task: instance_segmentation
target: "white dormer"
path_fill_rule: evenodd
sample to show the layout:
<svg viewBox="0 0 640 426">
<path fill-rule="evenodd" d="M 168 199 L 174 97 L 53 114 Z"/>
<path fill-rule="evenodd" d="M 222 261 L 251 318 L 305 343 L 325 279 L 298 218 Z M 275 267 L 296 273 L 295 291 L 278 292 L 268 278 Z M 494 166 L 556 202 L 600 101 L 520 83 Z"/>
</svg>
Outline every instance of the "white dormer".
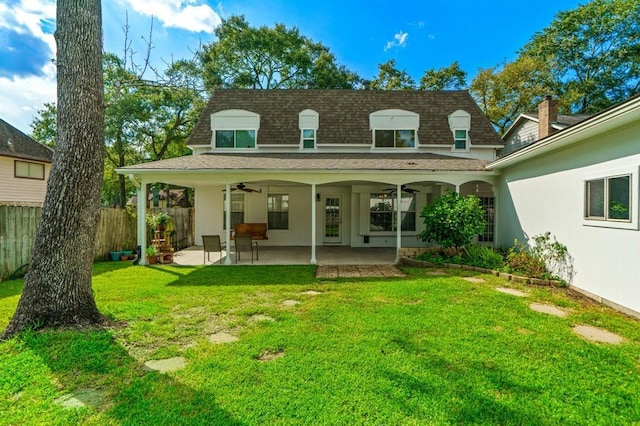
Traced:
<svg viewBox="0 0 640 426">
<path fill-rule="evenodd" d="M 317 145 L 317 131 L 319 127 L 319 115 L 316 111 L 309 109 L 299 112 L 300 147 L 302 149 L 315 149 Z"/>
<path fill-rule="evenodd" d="M 413 112 L 399 109 L 388 109 L 373 112 L 369 115 L 370 125 L 370 129 L 373 133 L 373 148 L 415 148 L 419 145 L 417 134 L 419 126 L 419 115 Z"/>
<path fill-rule="evenodd" d="M 471 124 L 471 115 L 467 112 L 463 110 L 458 110 L 448 116 L 448 120 L 449 126 L 452 132 L 454 141 L 452 151 L 469 151 L 470 143 L 469 133 Z"/>
<path fill-rule="evenodd" d="M 257 131 L 260 129 L 260 115 L 249 111 L 232 109 L 233 110 L 224 110 L 211 114 L 212 146 L 215 149 L 256 148 Z"/>
</svg>

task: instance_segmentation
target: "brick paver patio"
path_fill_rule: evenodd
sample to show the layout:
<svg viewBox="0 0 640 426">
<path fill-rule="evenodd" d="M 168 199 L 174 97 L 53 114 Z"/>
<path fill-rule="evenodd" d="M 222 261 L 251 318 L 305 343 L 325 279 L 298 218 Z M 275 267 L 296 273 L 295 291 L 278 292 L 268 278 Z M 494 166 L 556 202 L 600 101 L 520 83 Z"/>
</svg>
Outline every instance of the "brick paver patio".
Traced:
<svg viewBox="0 0 640 426">
<path fill-rule="evenodd" d="M 385 264 L 379 265 L 319 265 L 316 274 L 316 278 L 329 279 L 333 279 L 341 277 L 345 278 L 362 277 L 403 277 L 407 276 L 393 265 Z"/>
</svg>

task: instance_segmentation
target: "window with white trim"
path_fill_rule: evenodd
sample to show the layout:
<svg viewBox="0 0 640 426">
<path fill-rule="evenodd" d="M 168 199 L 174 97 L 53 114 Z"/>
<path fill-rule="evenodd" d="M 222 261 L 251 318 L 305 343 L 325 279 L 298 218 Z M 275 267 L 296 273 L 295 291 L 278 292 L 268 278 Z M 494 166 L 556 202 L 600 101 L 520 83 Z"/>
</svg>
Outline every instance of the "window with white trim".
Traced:
<svg viewBox="0 0 640 426">
<path fill-rule="evenodd" d="M 255 130 L 215 130 L 215 144 L 216 148 L 255 148 L 256 140 L 256 134 Z"/>
<path fill-rule="evenodd" d="M 397 231 L 397 199 L 395 195 L 387 193 L 370 193 L 370 232 L 383 231 Z M 407 193 L 402 193 L 400 206 L 401 212 L 401 231 L 416 231 L 416 211 L 415 194 Z"/>
<path fill-rule="evenodd" d="M 485 220 L 487 225 L 485 229 L 482 233 L 478 235 L 478 242 L 494 242 L 495 216 L 495 201 L 494 197 L 478 197 L 480 201 L 480 205 L 483 210 Z"/>
<path fill-rule="evenodd" d="M 612 176 L 589 180 L 585 181 L 585 219 L 590 220 L 594 220 L 618 222 L 631 222 L 631 218 L 632 210 L 631 206 L 632 196 L 632 174 L 625 174 L 623 175 Z"/>
<path fill-rule="evenodd" d="M 267 199 L 268 221 L 268 230 L 285 230 L 289 229 L 289 194 L 268 194 Z"/>
<path fill-rule="evenodd" d="M 374 135 L 374 144 L 376 148 L 413 148 L 416 146 L 415 135 L 415 130 L 375 130 Z"/>
<path fill-rule="evenodd" d="M 315 129 L 302 129 L 301 131 L 302 143 L 302 148 L 307 149 L 314 149 L 316 146 L 316 133 Z"/>
<path fill-rule="evenodd" d="M 21 178 L 41 180 L 45 180 L 45 168 L 44 164 L 17 160 L 15 160 L 14 166 L 15 170 L 14 174 L 16 178 Z"/>
<path fill-rule="evenodd" d="M 468 148 L 467 142 L 468 140 L 468 134 L 467 130 L 463 129 L 456 129 L 458 130 L 454 130 L 454 149 L 457 150 L 467 150 Z"/>
<path fill-rule="evenodd" d="M 231 229 L 234 229 L 237 223 L 244 223 L 245 200 L 244 193 L 231 193 L 231 211 L 230 215 L 231 223 Z M 224 200 L 223 209 L 223 228 L 226 229 L 226 193 L 225 191 L 223 202 Z"/>
<path fill-rule="evenodd" d="M 453 144 L 452 151 L 468 151 L 469 149 L 470 141 L 469 134 L 471 122 L 471 117 L 469 113 L 463 110 L 457 110 L 448 116 L 448 122 L 453 138 Z"/>
</svg>

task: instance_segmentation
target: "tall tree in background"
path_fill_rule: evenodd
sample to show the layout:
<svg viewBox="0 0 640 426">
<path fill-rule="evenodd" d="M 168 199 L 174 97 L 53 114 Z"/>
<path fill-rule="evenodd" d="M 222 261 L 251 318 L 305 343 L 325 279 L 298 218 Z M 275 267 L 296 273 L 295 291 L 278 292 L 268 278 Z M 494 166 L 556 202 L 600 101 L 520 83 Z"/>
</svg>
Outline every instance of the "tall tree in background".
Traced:
<svg viewBox="0 0 640 426">
<path fill-rule="evenodd" d="M 559 13 L 548 27 L 534 35 L 521 51 L 521 55 L 528 56 L 546 64 L 549 72 L 537 77 L 539 82 L 564 101 L 566 107 L 564 112 L 583 113 L 593 113 L 628 98 L 640 90 L 640 0 L 594 0 L 573 10 Z"/>
<path fill-rule="evenodd" d="M 412 77 L 404 70 L 399 70 L 396 66 L 396 59 L 392 59 L 384 63 L 378 65 L 378 75 L 371 82 L 371 89 L 378 90 L 414 90 L 416 85 Z"/>
<path fill-rule="evenodd" d="M 458 62 L 455 61 L 448 66 L 438 69 L 432 68 L 426 70 L 420 80 L 419 90 L 457 90 L 464 89 L 466 86 L 467 73 L 461 69 Z"/>
<path fill-rule="evenodd" d="M 203 46 L 200 53 L 205 85 L 209 91 L 219 88 L 284 89 L 303 88 L 309 83 L 318 88 L 352 88 L 359 80 L 357 75 L 337 63 L 335 58 L 328 48 L 300 34 L 297 28 L 288 28 L 280 23 L 271 28 L 264 26 L 257 28 L 251 27 L 243 16 L 233 16 L 225 20 L 214 30 L 218 40 Z"/>
<path fill-rule="evenodd" d="M 34 245 L 32 262 L 25 281 L 25 286 L 16 311 L 1 337 L 6 338 L 29 327 L 90 326 L 101 323 L 103 319 L 95 303 L 91 285 L 95 238 L 99 219 L 104 149 L 104 112 L 102 78 L 101 0 L 58 0 L 55 37 L 57 44 L 57 103 L 58 107 L 56 148 L 41 218 Z"/>
<path fill-rule="evenodd" d="M 502 66 L 479 70 L 478 74 L 474 78 L 470 86 L 470 92 L 482 110 L 501 135 L 504 133 L 521 112 L 535 112 L 538 104 L 549 91 L 543 84 L 539 83 L 538 76 L 544 75 L 546 71 L 543 64 L 527 56 L 521 56 L 515 61 Z"/>
</svg>

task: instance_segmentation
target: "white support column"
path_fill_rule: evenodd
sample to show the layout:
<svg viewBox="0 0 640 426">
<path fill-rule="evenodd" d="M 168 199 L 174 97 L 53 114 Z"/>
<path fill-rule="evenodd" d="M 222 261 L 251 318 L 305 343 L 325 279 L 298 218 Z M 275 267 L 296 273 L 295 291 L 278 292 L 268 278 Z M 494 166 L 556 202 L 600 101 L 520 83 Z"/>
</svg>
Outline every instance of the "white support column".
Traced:
<svg viewBox="0 0 640 426">
<path fill-rule="evenodd" d="M 396 210 L 397 208 L 396 227 L 396 256 L 395 263 L 397 264 L 400 260 L 400 250 L 402 243 L 401 239 L 402 235 L 401 231 L 402 217 L 401 201 L 402 197 L 402 185 L 397 185 L 396 191 L 397 197 Z"/>
<path fill-rule="evenodd" d="M 310 264 L 317 264 L 316 253 L 316 203 L 317 205 L 316 196 L 316 184 L 311 184 L 311 201 L 312 205 L 311 214 L 311 255 Z"/>
<path fill-rule="evenodd" d="M 231 263 L 230 247 L 231 239 L 230 241 L 231 235 L 231 188 L 230 184 L 227 184 L 225 190 L 225 219 L 226 227 L 225 231 L 226 251 L 225 265 L 230 265 Z"/>
<path fill-rule="evenodd" d="M 141 248 L 140 258 L 138 264 L 143 265 L 147 265 L 146 252 L 147 233 L 146 218 L 147 199 L 146 190 L 146 182 L 141 180 L 140 185 L 137 189 L 137 243 Z"/>
<path fill-rule="evenodd" d="M 455 188 L 456 186 L 456 188 L 455 192 L 460 195 L 460 185 L 458 184 L 456 184 Z"/>
</svg>

